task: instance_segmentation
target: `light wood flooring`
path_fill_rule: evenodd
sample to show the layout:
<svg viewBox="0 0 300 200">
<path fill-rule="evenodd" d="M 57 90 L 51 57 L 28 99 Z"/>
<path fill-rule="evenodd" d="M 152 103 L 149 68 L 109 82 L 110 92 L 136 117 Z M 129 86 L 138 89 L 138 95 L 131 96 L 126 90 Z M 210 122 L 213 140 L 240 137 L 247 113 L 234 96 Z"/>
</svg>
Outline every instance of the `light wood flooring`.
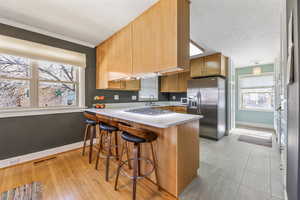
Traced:
<svg viewBox="0 0 300 200">
<path fill-rule="evenodd" d="M 105 182 L 104 177 L 105 172 L 104 159 L 100 160 L 99 170 L 95 170 L 94 163 L 88 165 L 88 156 L 81 156 L 81 150 L 76 150 L 58 155 L 53 159 L 35 164 L 33 163 L 28 163 L 0 170 L 0 193 L 18 186 L 35 181 L 41 182 L 43 186 L 43 200 L 124 200 L 131 200 L 131 182 L 129 178 L 125 176 L 120 176 L 119 183 L 119 190 L 114 192 L 114 182 L 116 163 L 111 164 L 111 177 L 109 182 Z M 158 191 L 155 185 L 146 180 L 138 180 L 137 199 L 148 200 L 174 200 L 175 198 L 163 191 Z"/>
</svg>

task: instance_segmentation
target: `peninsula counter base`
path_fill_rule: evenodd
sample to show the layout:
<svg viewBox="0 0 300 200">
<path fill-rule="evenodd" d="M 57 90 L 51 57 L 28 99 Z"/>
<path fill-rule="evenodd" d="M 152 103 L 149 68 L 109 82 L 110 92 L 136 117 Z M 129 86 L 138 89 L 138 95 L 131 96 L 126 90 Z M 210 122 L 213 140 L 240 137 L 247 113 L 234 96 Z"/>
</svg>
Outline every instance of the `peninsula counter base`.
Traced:
<svg viewBox="0 0 300 200">
<path fill-rule="evenodd" d="M 159 128 L 138 123 L 127 121 L 123 119 L 107 117 L 97 113 L 98 116 L 109 118 L 116 121 L 123 122 L 135 127 L 141 128 L 155 132 L 158 136 L 158 138 L 154 143 L 154 147 L 157 158 L 158 172 L 158 178 L 160 187 L 164 190 L 176 197 L 178 197 L 183 190 L 198 176 L 197 172 L 199 167 L 200 160 L 199 143 L 199 120 L 190 121 L 182 124 L 173 126 L 166 128 Z M 141 157 L 152 158 L 149 144 L 141 144 Z M 145 173 L 150 170 L 144 163 L 141 163 L 141 174 Z M 155 183 L 155 176 L 154 173 L 148 178 Z"/>
</svg>

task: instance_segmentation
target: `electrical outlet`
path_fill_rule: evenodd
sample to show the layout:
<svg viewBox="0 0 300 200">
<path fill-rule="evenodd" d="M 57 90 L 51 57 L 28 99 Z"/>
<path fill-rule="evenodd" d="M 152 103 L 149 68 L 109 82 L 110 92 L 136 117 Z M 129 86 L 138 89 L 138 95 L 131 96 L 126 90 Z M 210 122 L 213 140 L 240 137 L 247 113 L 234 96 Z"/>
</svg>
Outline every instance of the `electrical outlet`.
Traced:
<svg viewBox="0 0 300 200">
<path fill-rule="evenodd" d="M 114 100 L 119 100 L 119 95 L 114 95 Z"/>
<path fill-rule="evenodd" d="M 172 96 L 172 99 L 175 100 L 176 100 L 176 96 Z"/>
<path fill-rule="evenodd" d="M 132 100 L 137 100 L 137 96 L 132 96 Z"/>
</svg>

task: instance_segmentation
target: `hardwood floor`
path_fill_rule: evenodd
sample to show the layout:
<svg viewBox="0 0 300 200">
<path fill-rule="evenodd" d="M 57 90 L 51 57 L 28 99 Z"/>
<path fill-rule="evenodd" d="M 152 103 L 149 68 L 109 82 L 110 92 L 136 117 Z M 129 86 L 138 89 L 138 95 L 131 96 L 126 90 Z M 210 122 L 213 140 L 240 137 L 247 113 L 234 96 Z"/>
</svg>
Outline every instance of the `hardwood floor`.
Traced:
<svg viewBox="0 0 300 200">
<path fill-rule="evenodd" d="M 95 160 L 92 164 L 88 164 L 88 156 L 81 156 L 81 150 L 77 150 L 57 155 L 55 159 L 53 159 L 38 163 L 28 163 L 0 170 L 0 192 L 2 192 L 33 181 L 38 181 L 42 183 L 43 187 L 43 200 L 100 200 L 131 200 L 131 180 L 127 177 L 121 175 L 119 179 L 119 190 L 114 192 L 114 183 L 116 164 L 117 163 L 111 164 L 111 177 L 109 182 L 105 182 L 104 178 L 105 172 L 104 163 L 104 159 L 100 159 L 98 171 L 94 169 Z M 164 191 L 158 191 L 155 185 L 146 180 L 139 180 L 137 190 L 137 199 L 150 200 L 173 200 L 176 199 Z"/>
</svg>

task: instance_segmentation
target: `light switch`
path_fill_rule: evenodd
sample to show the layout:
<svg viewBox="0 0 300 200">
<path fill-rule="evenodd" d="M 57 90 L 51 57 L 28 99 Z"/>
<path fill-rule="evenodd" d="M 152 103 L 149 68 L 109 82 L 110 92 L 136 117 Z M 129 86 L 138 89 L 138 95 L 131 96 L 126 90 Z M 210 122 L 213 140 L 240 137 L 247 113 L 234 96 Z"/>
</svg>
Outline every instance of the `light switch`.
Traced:
<svg viewBox="0 0 300 200">
<path fill-rule="evenodd" d="M 114 95 L 114 100 L 119 100 L 119 95 Z"/>
<path fill-rule="evenodd" d="M 137 96 L 132 96 L 132 100 L 137 100 Z"/>
</svg>

